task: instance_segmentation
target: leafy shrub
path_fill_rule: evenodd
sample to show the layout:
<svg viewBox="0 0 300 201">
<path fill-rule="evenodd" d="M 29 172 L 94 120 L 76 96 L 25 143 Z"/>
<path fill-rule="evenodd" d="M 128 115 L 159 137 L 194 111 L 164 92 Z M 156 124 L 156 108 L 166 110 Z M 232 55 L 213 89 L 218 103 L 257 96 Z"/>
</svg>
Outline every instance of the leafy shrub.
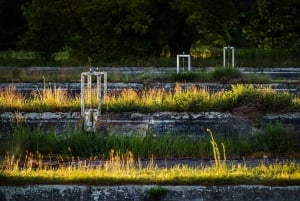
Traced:
<svg viewBox="0 0 300 201">
<path fill-rule="evenodd" d="M 174 73 L 170 75 L 170 77 L 171 81 L 176 82 L 187 82 L 204 81 L 208 81 L 208 77 L 205 73 L 199 72 L 182 72 L 178 73 Z"/>
<path fill-rule="evenodd" d="M 263 151 L 276 154 L 280 154 L 289 152 L 294 150 L 293 136 L 288 129 L 284 127 L 282 123 L 278 122 L 274 123 L 276 124 L 270 124 L 266 127 L 259 131 L 255 134 L 256 139 L 255 140 L 255 144 L 258 152 L 259 151 Z"/>
<path fill-rule="evenodd" d="M 168 191 L 167 189 L 160 186 L 156 186 L 158 187 L 153 187 L 148 190 L 147 192 L 150 197 L 156 200 L 160 200 L 163 195 L 164 197 L 165 193 L 166 195 Z"/>
<path fill-rule="evenodd" d="M 242 75 L 240 71 L 236 68 L 225 67 L 217 67 L 219 68 L 215 68 L 215 70 L 210 73 L 211 80 L 217 81 L 226 82 L 233 79 L 238 79 L 242 77 Z"/>
<path fill-rule="evenodd" d="M 267 88 L 268 89 L 265 89 L 262 95 L 262 103 L 261 103 L 264 107 L 265 109 L 270 110 L 278 110 L 286 108 L 292 105 L 293 99 L 292 95 L 290 93 L 286 92 L 281 92 L 279 93 Z"/>
</svg>

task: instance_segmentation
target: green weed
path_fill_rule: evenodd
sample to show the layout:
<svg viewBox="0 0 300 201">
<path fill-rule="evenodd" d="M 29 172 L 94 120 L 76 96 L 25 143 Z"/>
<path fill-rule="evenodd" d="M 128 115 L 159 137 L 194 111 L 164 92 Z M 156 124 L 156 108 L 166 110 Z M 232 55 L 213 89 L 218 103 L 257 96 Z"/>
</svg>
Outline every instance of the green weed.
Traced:
<svg viewBox="0 0 300 201">
<path fill-rule="evenodd" d="M 267 125 L 265 128 L 263 128 L 255 134 L 255 145 L 257 149 L 257 150 L 266 152 L 274 154 L 279 154 L 288 153 L 294 151 L 295 151 L 295 147 L 293 134 L 285 127 L 284 127 L 282 123 L 278 122 L 275 122 L 277 123 Z"/>
<path fill-rule="evenodd" d="M 168 190 L 166 188 L 159 186 L 155 187 L 153 187 L 149 189 L 148 190 L 147 192 L 152 199 L 157 200 L 161 199 L 166 193 L 167 195 Z"/>
<path fill-rule="evenodd" d="M 206 74 L 208 73 L 198 72 L 182 72 L 178 73 L 173 73 L 165 76 L 165 79 L 170 80 L 172 82 L 202 82 L 209 81 L 209 75 Z"/>
<path fill-rule="evenodd" d="M 207 129 L 207 131 L 210 135 L 210 142 L 212 147 L 213 155 L 215 163 L 215 168 L 219 170 L 226 168 L 226 154 L 225 147 L 224 143 L 221 143 L 223 152 L 223 161 L 221 160 L 221 156 L 220 152 L 219 147 L 214 138 L 211 130 L 209 129 Z"/>
<path fill-rule="evenodd" d="M 231 80 L 236 79 L 240 79 L 242 78 L 242 74 L 241 73 L 237 68 L 223 67 L 217 67 L 216 69 L 209 74 L 210 78 L 210 80 L 215 81 L 219 81 L 224 83 L 224 82 L 228 83 Z"/>
</svg>

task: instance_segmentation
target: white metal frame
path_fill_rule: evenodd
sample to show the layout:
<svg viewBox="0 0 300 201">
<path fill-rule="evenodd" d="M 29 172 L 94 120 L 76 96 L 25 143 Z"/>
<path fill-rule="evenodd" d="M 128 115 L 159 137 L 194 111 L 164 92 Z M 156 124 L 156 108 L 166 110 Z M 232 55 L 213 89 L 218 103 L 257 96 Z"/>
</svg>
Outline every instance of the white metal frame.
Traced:
<svg viewBox="0 0 300 201">
<path fill-rule="evenodd" d="M 226 46 L 228 47 L 224 47 L 223 50 L 223 67 L 226 67 L 226 51 L 227 49 L 231 49 L 232 53 L 232 62 L 231 66 L 234 67 L 235 67 L 235 51 L 234 47 L 230 46 Z"/>
<path fill-rule="evenodd" d="M 188 62 L 188 71 L 190 71 L 191 65 L 191 56 L 188 54 L 183 54 L 185 53 L 177 55 L 177 73 L 179 73 L 180 65 L 180 58 L 183 58 L 183 62 L 184 62 L 184 58 L 187 58 Z"/>
<path fill-rule="evenodd" d="M 81 115 L 83 119 L 83 126 L 84 130 L 89 131 L 95 131 L 95 127 L 98 117 L 101 113 L 101 105 L 102 97 L 106 97 L 107 93 L 107 72 L 93 71 L 92 68 L 89 72 L 85 72 L 81 73 Z M 97 97 L 97 106 L 96 108 L 92 106 L 92 99 L 94 94 L 92 93 L 96 93 Z M 96 90 L 97 91 L 93 92 L 93 77 L 96 77 L 97 81 L 96 82 Z M 102 79 L 103 76 L 103 81 Z"/>
</svg>

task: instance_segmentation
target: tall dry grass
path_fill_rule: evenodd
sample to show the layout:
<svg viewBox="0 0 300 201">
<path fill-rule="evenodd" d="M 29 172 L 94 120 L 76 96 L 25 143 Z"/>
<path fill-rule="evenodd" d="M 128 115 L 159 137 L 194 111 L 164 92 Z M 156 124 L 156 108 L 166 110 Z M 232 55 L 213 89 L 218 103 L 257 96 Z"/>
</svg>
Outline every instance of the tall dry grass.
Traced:
<svg viewBox="0 0 300 201">
<path fill-rule="evenodd" d="M 224 90 L 216 92 L 210 92 L 206 89 L 198 88 L 194 86 L 188 87 L 182 87 L 178 82 L 173 91 L 162 89 L 155 89 L 145 90 L 139 93 L 131 89 L 125 89 L 119 94 L 112 94 L 108 96 L 104 103 L 110 111 L 140 111 L 144 112 L 161 111 L 176 111 L 180 112 L 185 111 L 206 111 L 210 110 L 219 111 L 230 111 L 234 108 L 243 105 L 252 105 L 264 111 L 273 111 L 291 107 L 297 103 L 292 95 L 287 92 L 277 92 L 268 87 L 267 88 L 259 87 L 255 87 L 252 85 L 241 85 L 243 84 L 232 85 L 232 89 L 226 91 Z"/>
<path fill-rule="evenodd" d="M 25 97 L 21 92 L 17 91 L 14 86 L 10 86 L 6 88 L 1 90 L 0 91 L 0 109 L 3 111 L 69 111 L 78 110 L 80 107 L 80 100 L 79 96 L 72 97 L 68 95 L 67 91 L 59 88 L 46 88 L 32 92 L 30 96 L 25 98 Z"/>
<path fill-rule="evenodd" d="M 11 85 L 6 88 L 2 89 L 0 89 L 0 109 L 3 110 L 13 110 L 11 109 L 19 110 L 24 107 L 25 103 L 25 99 L 23 95 L 19 92 L 16 89 L 13 85 Z"/>
<path fill-rule="evenodd" d="M 76 98 L 75 99 L 70 97 L 65 90 L 59 88 L 49 89 L 44 89 L 41 91 L 34 91 L 32 94 L 32 98 L 29 102 L 31 106 L 32 107 L 36 106 L 40 108 L 44 108 L 46 110 L 63 110 L 71 108 L 74 108 L 74 104 L 77 108 L 78 106 L 79 100 L 80 99 Z"/>
<path fill-rule="evenodd" d="M 102 99 L 102 111 L 109 112 L 126 112 L 130 111 L 143 112 L 168 111 L 184 112 L 215 111 L 231 111 L 235 108 L 245 105 L 251 105 L 262 111 L 277 111 L 283 109 L 295 110 L 298 111 L 300 107 L 299 98 L 295 97 L 287 92 L 277 92 L 268 87 L 255 87 L 252 85 L 245 85 L 239 84 L 231 86 L 231 90 L 223 90 L 216 92 L 211 92 L 204 88 L 198 88 L 194 86 L 186 87 L 177 83 L 173 90 L 167 90 L 162 88 L 158 89 L 150 89 L 138 91 L 131 89 L 125 89 L 120 92 L 112 92 Z M 6 111 L 79 111 L 81 106 L 80 95 L 72 96 L 68 95 L 67 91 L 59 88 L 45 88 L 40 91 L 34 91 L 29 98 L 25 98 L 12 86 L 0 91 L 0 109 Z M 97 103 L 95 90 L 92 94 L 92 107 L 96 107 Z M 86 102 L 86 106 L 90 107 L 89 102 Z M 87 100 L 87 94 L 85 96 Z"/>
<path fill-rule="evenodd" d="M 129 150 L 126 154 L 119 154 L 112 150 L 110 157 L 104 160 L 92 158 L 84 159 L 71 159 L 66 161 L 59 159 L 58 162 L 52 161 L 43 162 L 43 157 L 40 155 L 33 159 L 33 155 L 29 154 L 24 158 L 24 162 L 18 157 L 8 155 L 5 159 L 1 168 L 0 177 L 0 184 L 12 185 L 25 184 L 84 184 L 105 185 L 128 184 L 167 184 L 200 185 L 248 184 L 279 185 L 299 185 L 300 175 L 300 165 L 294 162 L 274 163 L 269 163 L 264 159 L 258 166 L 248 166 L 245 161 L 240 163 L 234 164 L 227 163 L 225 166 L 205 165 L 200 164 L 195 167 L 184 165 L 180 165 L 168 166 L 167 161 L 164 167 L 159 168 L 156 164 L 155 160 L 151 158 L 148 163 L 143 165 L 141 159 L 136 159 Z"/>
</svg>

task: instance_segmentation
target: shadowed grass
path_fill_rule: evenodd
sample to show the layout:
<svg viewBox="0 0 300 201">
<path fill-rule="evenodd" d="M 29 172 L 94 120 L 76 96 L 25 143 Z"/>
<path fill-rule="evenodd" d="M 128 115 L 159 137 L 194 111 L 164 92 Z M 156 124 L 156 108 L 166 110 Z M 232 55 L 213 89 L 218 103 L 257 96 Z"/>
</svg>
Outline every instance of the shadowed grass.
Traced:
<svg viewBox="0 0 300 201">
<path fill-rule="evenodd" d="M 264 155 L 281 156 L 292 157 L 299 152 L 296 145 L 294 134 L 287 129 L 283 124 L 279 123 L 268 125 L 259 129 L 251 136 L 236 137 L 238 136 L 230 133 L 226 137 L 222 134 L 218 134 L 214 137 L 205 133 L 191 136 L 187 133 L 175 134 L 154 135 L 149 132 L 145 134 L 136 133 L 131 135 L 122 134 L 114 134 L 98 132 L 93 134 L 89 134 L 79 130 L 70 129 L 58 134 L 52 129 L 45 130 L 37 128 L 31 128 L 20 121 L 12 124 L 13 128 L 3 136 L 0 145 L 0 159 L 4 157 L 7 153 L 18 156 L 20 155 L 24 156 L 27 152 L 34 153 L 39 153 L 45 156 L 52 155 L 60 155 L 66 157 L 74 156 L 83 157 L 91 157 L 105 158 L 109 157 L 111 150 L 118 150 L 118 154 L 124 154 L 129 150 L 136 156 L 143 158 L 148 158 L 153 155 L 159 158 L 177 158 L 208 159 L 215 158 L 218 167 L 223 164 L 221 160 L 226 160 L 226 154 L 231 158 L 238 158 L 249 157 L 256 153 L 260 158 Z M 219 151 L 219 147 L 222 147 L 221 151 Z"/>
</svg>

